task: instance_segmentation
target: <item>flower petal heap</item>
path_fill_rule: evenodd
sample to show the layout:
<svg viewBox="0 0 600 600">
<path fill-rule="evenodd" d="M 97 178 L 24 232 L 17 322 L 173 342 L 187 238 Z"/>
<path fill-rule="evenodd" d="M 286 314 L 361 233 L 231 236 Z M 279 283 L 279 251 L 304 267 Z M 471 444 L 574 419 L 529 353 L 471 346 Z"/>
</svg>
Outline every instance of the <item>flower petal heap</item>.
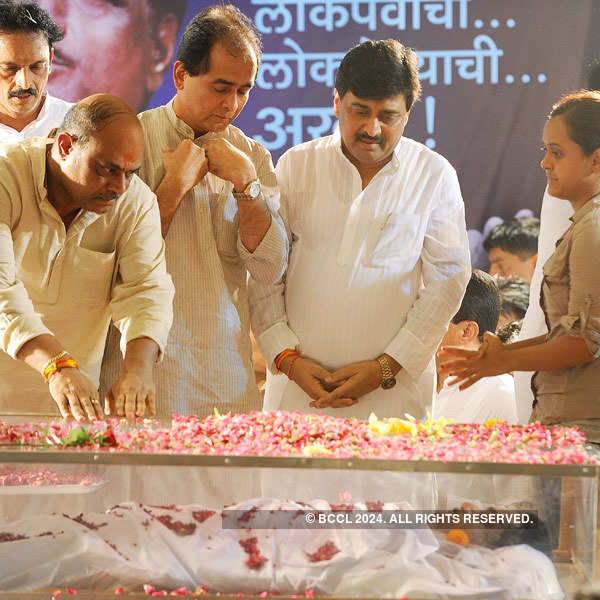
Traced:
<svg viewBox="0 0 600 600">
<path fill-rule="evenodd" d="M 202 419 L 195 416 L 173 415 L 170 427 L 154 421 L 140 419 L 135 428 L 123 420 L 111 419 L 83 425 L 64 422 L 12 424 L 0 420 L 0 446 L 52 446 L 70 451 L 87 451 L 162 453 L 185 453 L 205 455 L 300 456 L 316 457 L 479 462 L 497 462 L 543 464 L 600 464 L 599 460 L 591 457 L 584 448 L 585 436 L 575 427 L 546 427 L 536 423 L 520 426 L 497 422 L 482 424 L 456 424 L 446 420 L 433 420 L 430 416 L 423 423 L 411 418 L 379 420 L 373 415 L 368 423 L 349 418 L 345 419 L 311 413 L 274 411 L 245 414 L 212 415 Z"/>
</svg>

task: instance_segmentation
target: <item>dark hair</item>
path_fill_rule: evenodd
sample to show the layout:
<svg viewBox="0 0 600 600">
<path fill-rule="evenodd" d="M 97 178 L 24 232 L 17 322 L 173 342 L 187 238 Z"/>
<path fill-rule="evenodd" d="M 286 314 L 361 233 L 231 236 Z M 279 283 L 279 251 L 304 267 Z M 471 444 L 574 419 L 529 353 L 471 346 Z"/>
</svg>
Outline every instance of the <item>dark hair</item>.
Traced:
<svg viewBox="0 0 600 600">
<path fill-rule="evenodd" d="M 100 131 L 114 119 L 121 116 L 129 116 L 137 121 L 136 113 L 122 100 L 113 96 L 108 96 L 103 94 L 88 102 L 80 102 L 74 105 L 66 114 L 61 125 L 53 131 L 55 137 L 62 133 L 67 133 L 82 145 L 86 144 L 94 134 Z"/>
<path fill-rule="evenodd" d="M 186 28 L 177 51 L 177 60 L 181 62 L 186 70 L 190 75 L 195 76 L 208 71 L 210 67 L 209 63 L 210 51 L 215 44 L 221 42 L 233 56 L 247 57 L 249 46 L 254 52 L 257 63 L 257 69 L 260 62 L 261 48 L 260 37 L 249 18 L 233 5 L 228 4 L 209 7 L 203 10 L 192 19 Z"/>
<path fill-rule="evenodd" d="M 35 3 L 17 2 L 13 0 L 0 0 L 0 33 L 13 33 L 17 32 L 26 33 L 42 33 L 45 37 L 51 50 L 57 42 L 62 40 L 64 36 L 60 28 L 47 11 L 43 9 Z"/>
<path fill-rule="evenodd" d="M 494 332 L 496 328 L 499 318 L 501 301 L 497 285 L 493 277 L 481 270 L 475 269 L 471 272 L 471 277 L 466 289 L 460 308 L 452 320 L 452 323 L 457 324 L 464 321 L 473 321 L 477 323 L 479 330 L 479 339 L 483 340 L 483 334 L 487 331 Z"/>
<path fill-rule="evenodd" d="M 497 277 L 496 281 L 499 290 L 501 301 L 501 313 L 507 315 L 510 313 L 515 314 L 517 319 L 523 319 L 527 310 L 529 302 L 530 287 L 528 283 L 522 279 L 517 277 Z"/>
<path fill-rule="evenodd" d="M 538 241 L 540 224 L 540 220 L 535 217 L 527 217 L 525 218 L 515 219 L 502 223 L 494 228 L 483 242 L 483 247 L 488 253 L 494 248 L 498 247 L 507 252 L 517 256 L 523 261 L 538 253 Z"/>
<path fill-rule="evenodd" d="M 340 64 L 335 78 L 335 87 L 341 99 L 349 91 L 359 98 L 370 99 L 381 99 L 388 98 L 403 94 L 406 100 L 406 109 L 409 110 L 420 97 L 421 87 L 418 74 L 418 61 L 416 53 L 411 49 L 406 47 L 397 40 L 388 39 L 376 41 L 367 41 L 355 46 L 345 55 Z"/>
<path fill-rule="evenodd" d="M 186 9 L 186 0 L 148 0 L 149 5 L 154 12 L 161 15 L 168 14 L 174 14 L 180 23 L 183 21 Z"/>
<path fill-rule="evenodd" d="M 568 132 L 570 138 L 581 147 L 585 155 L 589 156 L 600 147 L 600 91 L 581 90 L 562 97 L 553 107 L 547 119 L 562 115 L 565 120 Z"/>
</svg>

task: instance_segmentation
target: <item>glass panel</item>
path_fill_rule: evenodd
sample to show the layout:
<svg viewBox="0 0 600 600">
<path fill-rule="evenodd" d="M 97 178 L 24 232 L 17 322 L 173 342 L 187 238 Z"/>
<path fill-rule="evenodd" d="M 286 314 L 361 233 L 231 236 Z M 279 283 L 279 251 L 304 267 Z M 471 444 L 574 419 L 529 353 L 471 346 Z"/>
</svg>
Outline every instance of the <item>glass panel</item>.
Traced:
<svg viewBox="0 0 600 600">
<path fill-rule="evenodd" d="M 170 590 L 184 586 L 191 591 L 200 586 L 223 593 L 313 593 L 330 597 L 461 597 L 559 598 L 561 593 L 592 579 L 597 487 L 595 477 L 551 477 L 457 473 L 422 473 L 309 468 L 301 469 L 141 465 L 4 463 L 0 467 L 4 485 L 0 485 L 0 590 L 15 593 L 68 587 L 83 590 L 104 590 L 113 597 L 116 586 L 140 591 L 143 583 Z M 411 511 L 473 509 L 490 508 L 535 511 L 540 520 L 538 529 L 473 529 L 448 523 L 446 527 L 409 527 Z M 327 523 L 308 531 L 304 525 L 307 514 L 344 515 L 345 523 Z M 376 521 L 353 521 L 367 515 L 403 515 L 406 521 L 382 526 Z M 280 515 L 279 510 L 287 511 L 275 523 L 277 529 L 263 529 L 265 513 Z M 236 510 L 234 524 L 222 529 L 222 509 Z M 360 529 L 346 527 L 360 522 Z"/>
</svg>

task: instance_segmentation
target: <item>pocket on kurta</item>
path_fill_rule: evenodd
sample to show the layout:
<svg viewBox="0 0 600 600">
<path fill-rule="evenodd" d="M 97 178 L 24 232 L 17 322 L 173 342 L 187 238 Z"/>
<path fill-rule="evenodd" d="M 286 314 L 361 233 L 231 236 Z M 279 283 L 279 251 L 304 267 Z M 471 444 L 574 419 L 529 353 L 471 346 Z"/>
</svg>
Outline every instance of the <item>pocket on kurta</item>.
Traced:
<svg viewBox="0 0 600 600">
<path fill-rule="evenodd" d="M 238 258 L 237 242 L 239 225 L 237 202 L 230 192 L 230 186 L 225 183 L 219 193 L 211 193 L 210 198 L 210 208 L 214 234 L 218 252 L 221 256 L 234 260 Z"/>
<path fill-rule="evenodd" d="M 63 280 L 63 287 L 69 286 L 69 290 L 63 288 L 63 292 L 71 293 L 74 301 L 85 304 L 104 305 L 109 302 L 113 276 L 116 265 L 116 251 L 106 253 L 94 251 L 78 246 L 75 251 L 73 259 L 73 268 L 68 281 Z"/>
<path fill-rule="evenodd" d="M 365 256 L 362 262 L 364 266 L 375 267 L 391 267 L 395 270 L 411 270 L 420 256 L 423 240 L 421 229 L 425 218 L 421 215 L 410 215 L 399 213 L 392 213 L 376 220 L 370 232 Z"/>
</svg>

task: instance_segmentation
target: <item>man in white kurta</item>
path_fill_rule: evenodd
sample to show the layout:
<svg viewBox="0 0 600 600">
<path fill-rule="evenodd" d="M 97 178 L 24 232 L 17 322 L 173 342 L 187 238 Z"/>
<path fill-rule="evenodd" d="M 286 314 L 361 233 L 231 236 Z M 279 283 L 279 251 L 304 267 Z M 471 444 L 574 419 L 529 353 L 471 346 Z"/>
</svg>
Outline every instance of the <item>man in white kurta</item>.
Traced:
<svg viewBox="0 0 600 600">
<path fill-rule="evenodd" d="M 131 350 L 130 343 L 144 340 L 164 351 L 172 316 L 173 285 L 165 267 L 164 246 L 160 232 L 160 219 L 155 196 L 136 175 L 126 175 L 127 184 L 108 183 L 106 189 L 97 185 L 80 207 L 65 217 L 64 205 L 51 196 L 48 187 L 51 159 L 55 174 L 59 173 L 71 153 L 88 151 L 86 146 L 59 155 L 58 140 L 34 138 L 20 143 L 0 146 L 0 349 L 0 411 L 57 413 L 49 387 L 33 364 L 15 360 L 24 347 L 40 340 L 66 350 L 78 362 L 81 376 L 97 389 L 101 362 L 108 326 L 112 318 L 123 334 L 122 352 Z M 119 156 L 108 136 L 122 132 L 132 135 L 122 116 L 101 129 L 105 151 L 91 156 L 97 169 L 105 169 L 102 160 L 116 161 L 110 169 L 115 169 Z M 91 178 L 81 166 L 77 185 L 81 187 Z M 58 139 L 65 146 L 77 137 L 62 132 Z M 35 351 L 42 357 L 44 348 L 41 342 Z M 69 176 L 61 173 L 61 187 Z M 121 101 L 112 98 L 119 110 Z M 51 386 L 58 373 L 49 380 Z"/>
<path fill-rule="evenodd" d="M 456 173 L 446 159 L 418 142 L 401 136 L 413 100 L 419 95 L 416 58 L 398 42 L 366 42 L 350 51 L 343 60 L 336 81 L 335 110 L 340 122 L 336 134 L 293 147 L 280 159 L 276 170 L 281 193 L 281 211 L 292 241 L 289 267 L 283 284 L 267 288 L 253 281 L 250 286 L 253 330 L 269 368 L 264 408 L 308 411 L 314 409 L 338 416 L 354 416 L 365 420 L 374 411 L 378 417 L 411 415 L 422 417 L 431 405 L 435 376 L 432 358 L 450 320 L 460 304 L 470 271 L 463 205 Z M 395 388 L 382 389 L 383 370 L 375 359 L 384 354 L 396 378 Z M 274 361 L 285 348 L 301 352 L 277 373 Z M 357 80 L 363 78 L 364 92 L 351 86 L 342 94 L 340 80 L 348 73 Z M 412 82 L 408 88 L 384 88 L 394 78 Z M 306 386 L 305 370 L 312 370 L 312 382 Z M 384 87 L 381 100 L 377 98 L 377 88 Z M 415 66 L 406 74 L 407 63 Z"/>
<path fill-rule="evenodd" d="M 61 124 L 64 117 L 72 104 L 51 96 L 46 92 L 46 85 L 51 69 L 53 57 L 53 45 L 62 39 L 62 32 L 48 13 L 33 3 L 27 5 L 18 2 L 2 5 L 2 30 L 0 34 L 0 143 L 16 143 L 28 138 L 47 135 L 54 128 Z"/>
<path fill-rule="evenodd" d="M 517 416 L 514 383 L 512 375 L 508 374 L 487 378 L 484 385 L 479 385 L 483 380 L 464 390 L 460 390 L 458 385 L 449 385 L 452 379 L 438 372 L 438 391 L 433 418 L 448 418 L 460 423 L 483 423 L 492 419 L 505 421 L 512 424 L 517 422 Z M 453 317 L 439 347 L 452 346 L 477 351 L 481 346 L 484 334 L 495 332 L 498 324 L 502 301 L 497 283 L 491 275 L 478 269 L 474 269 L 458 311 Z"/>
<path fill-rule="evenodd" d="M 474 423 L 483 424 L 491 420 L 498 420 L 513 424 L 517 422 L 517 416 L 513 376 L 507 374 L 481 379 L 472 386 L 460 391 L 458 384 L 450 385 L 451 377 L 445 377 L 442 372 L 438 381 L 438 390 L 433 417 L 451 419 L 457 423 Z M 493 333 L 496 329 L 501 309 L 501 299 L 496 282 L 489 274 L 479 270 L 473 270 L 459 310 L 450 323 L 440 346 L 452 346 L 473 350 L 479 349 L 485 332 Z M 459 508 L 466 502 L 482 508 L 489 506 L 510 506 L 531 500 L 531 490 L 528 478 L 516 477 L 437 473 L 436 477 L 439 507 L 445 509 Z"/>
<path fill-rule="evenodd" d="M 282 221 L 278 214 L 279 194 L 270 154 L 265 148 L 231 124 L 246 102 L 256 75 L 258 58 L 255 36 L 242 21 L 241 13 L 231 7 L 212 7 L 196 16 L 185 33 L 174 68 L 177 95 L 168 104 L 139 114 L 144 132 L 146 150 L 140 176 L 157 193 L 165 237 L 167 266 L 175 284 L 174 321 L 162 366 L 155 374 L 158 413 L 212 414 L 215 408 L 221 412 L 247 412 L 261 409 L 261 398 L 254 379 L 247 286 L 248 272 L 256 280 L 266 283 L 278 282 L 285 270 L 289 246 Z M 109 382 L 118 370 L 117 339 L 111 329 L 103 370 Z M 240 193 L 252 181 L 258 194 L 253 198 Z M 216 32 L 205 44 L 195 33 L 211 31 Z M 192 75 L 202 60 L 208 60 L 208 71 Z M 223 31 L 219 28 L 224 22 L 232 25 Z M 254 232 L 250 244 L 246 236 Z M 233 47 L 231 35 L 237 36 Z"/>
<path fill-rule="evenodd" d="M 447 379 L 438 394 L 436 401 L 434 418 L 445 418 L 452 419 L 458 423 L 484 423 L 489 420 L 498 420 L 513 424 L 517 423 L 515 392 L 513 376 L 508 373 L 480 380 L 465 390 L 459 390 L 457 385 L 450 385 Z"/>
</svg>

